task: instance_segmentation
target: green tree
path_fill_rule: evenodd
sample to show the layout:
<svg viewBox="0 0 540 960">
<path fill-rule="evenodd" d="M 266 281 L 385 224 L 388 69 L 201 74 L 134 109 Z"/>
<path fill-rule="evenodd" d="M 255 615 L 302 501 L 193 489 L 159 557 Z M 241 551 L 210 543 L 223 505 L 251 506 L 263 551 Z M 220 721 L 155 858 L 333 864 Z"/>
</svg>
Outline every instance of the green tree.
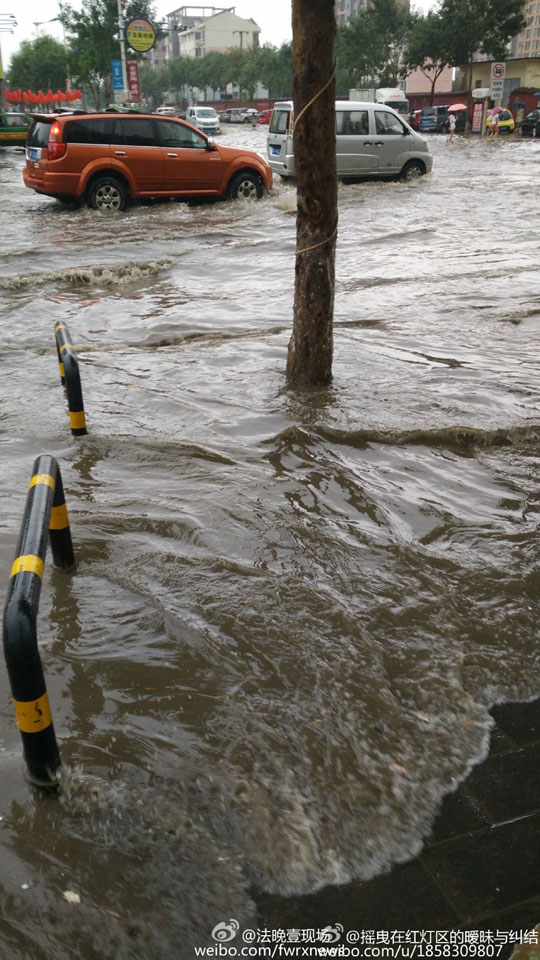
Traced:
<svg viewBox="0 0 540 960">
<path fill-rule="evenodd" d="M 65 89 L 68 70 L 64 46 L 50 36 L 42 36 L 33 41 L 23 41 L 18 51 L 12 58 L 9 73 L 9 78 L 13 88 L 45 89 Z"/>
<path fill-rule="evenodd" d="M 139 73 L 142 96 L 146 99 L 151 99 L 153 105 L 156 106 L 162 102 L 164 92 L 169 90 L 170 84 L 168 73 L 164 68 L 156 69 L 151 68 L 146 62 L 140 65 Z"/>
<path fill-rule="evenodd" d="M 403 52 L 409 33 L 417 15 L 410 12 L 407 5 L 397 0 L 374 0 L 370 4 L 363 7 L 358 16 L 338 29 L 336 46 L 337 54 L 337 87 L 342 90 L 351 86 L 368 86 L 397 85 L 404 72 L 403 59 Z"/>
<path fill-rule="evenodd" d="M 292 43 L 283 43 L 279 49 L 267 43 L 256 51 L 256 70 L 259 80 L 269 91 L 271 96 L 280 97 L 290 97 L 292 93 Z"/>
<path fill-rule="evenodd" d="M 441 7 L 440 16 L 449 40 L 449 52 L 450 62 L 455 66 L 468 64 L 468 88 L 471 92 L 474 54 L 483 53 L 498 60 L 507 59 L 507 42 L 524 28 L 526 22 L 523 13 L 525 0 L 443 0 Z"/>
<path fill-rule="evenodd" d="M 71 73 L 75 76 L 78 82 L 88 84 L 97 107 L 103 96 L 106 102 L 111 99 L 111 60 L 120 58 L 119 34 L 117 0 L 83 0 L 82 10 L 75 10 L 66 3 L 62 8 L 61 19 L 69 39 L 71 53 L 70 58 Z M 128 0 L 124 14 L 126 21 L 135 16 L 147 17 L 155 24 L 155 18 L 150 0 Z M 133 50 L 128 53 L 131 59 L 142 59 Z M 157 28 L 158 39 L 164 33 Z"/>
<path fill-rule="evenodd" d="M 413 70 L 418 68 L 431 83 L 430 102 L 433 105 L 435 87 L 437 80 L 445 68 L 452 63 L 452 52 L 451 52 L 453 33 L 448 24 L 439 13 L 431 11 L 425 16 L 419 16 L 412 25 L 406 43 L 404 53 L 404 63 L 409 71 Z"/>
</svg>

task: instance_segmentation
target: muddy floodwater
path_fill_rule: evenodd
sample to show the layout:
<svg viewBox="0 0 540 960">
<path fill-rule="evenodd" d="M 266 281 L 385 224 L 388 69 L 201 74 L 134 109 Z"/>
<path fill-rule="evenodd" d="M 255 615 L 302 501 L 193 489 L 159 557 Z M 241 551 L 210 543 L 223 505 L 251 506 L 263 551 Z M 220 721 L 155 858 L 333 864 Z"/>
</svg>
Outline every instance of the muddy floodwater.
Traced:
<svg viewBox="0 0 540 960">
<path fill-rule="evenodd" d="M 497 701 L 530 699 L 539 694 L 538 531 L 540 500 L 540 400 L 537 176 L 540 142 L 500 138 L 497 143 L 433 137 L 434 172 L 417 182 L 341 184 L 336 272 L 334 382 L 329 390 L 292 392 L 283 379 L 292 318 L 296 191 L 278 180 L 265 201 L 193 205 L 172 202 L 135 206 L 119 216 L 66 208 L 23 188 L 21 153 L 1 153 L 0 554 L 5 596 L 34 460 L 40 453 L 56 456 L 62 473 L 77 562 L 74 574 L 54 569 L 47 557 L 38 620 L 39 643 L 63 765 L 63 790 L 57 798 L 36 791 L 23 780 L 20 739 L 2 658 L 0 673 L 0 953 L 2 960 L 183 960 L 213 942 L 210 931 L 221 921 L 256 926 L 252 889 L 295 894 L 374 875 L 420 851 L 443 799 L 486 754 L 492 722 L 487 709 Z M 58 371 L 53 326 L 67 323 L 79 356 L 89 435 L 73 439 Z M 267 127 L 226 129 L 219 142 L 264 150 Z"/>
</svg>

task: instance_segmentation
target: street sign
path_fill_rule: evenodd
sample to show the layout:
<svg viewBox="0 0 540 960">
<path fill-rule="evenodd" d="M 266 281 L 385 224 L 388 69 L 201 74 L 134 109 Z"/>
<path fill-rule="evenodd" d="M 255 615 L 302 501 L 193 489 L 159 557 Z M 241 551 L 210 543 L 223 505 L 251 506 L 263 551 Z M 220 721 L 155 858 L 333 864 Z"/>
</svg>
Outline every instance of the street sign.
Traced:
<svg viewBox="0 0 540 960">
<path fill-rule="evenodd" d="M 156 39 L 156 32 L 152 23 L 147 19 L 140 17 L 134 17 L 125 26 L 125 37 L 128 44 L 131 48 L 137 52 L 147 52 L 155 45 Z"/>
<path fill-rule="evenodd" d="M 506 69 L 506 64 L 503 62 L 496 62 L 492 64 L 491 71 L 491 80 L 490 95 L 492 99 L 497 100 L 502 99 L 503 91 L 503 86 Z"/>
<path fill-rule="evenodd" d="M 484 112 L 484 104 L 480 102 L 475 103 L 473 108 L 472 129 L 472 133 L 478 133 L 482 132 L 482 128 Z"/>
<path fill-rule="evenodd" d="M 111 68 L 113 84 L 113 91 L 123 91 L 124 87 L 122 64 L 121 60 L 111 60 Z"/>
<path fill-rule="evenodd" d="M 131 100 L 137 102 L 140 100 L 141 96 L 140 92 L 139 71 L 139 66 L 137 61 L 133 60 L 128 60 L 127 63 L 128 85 Z"/>
</svg>

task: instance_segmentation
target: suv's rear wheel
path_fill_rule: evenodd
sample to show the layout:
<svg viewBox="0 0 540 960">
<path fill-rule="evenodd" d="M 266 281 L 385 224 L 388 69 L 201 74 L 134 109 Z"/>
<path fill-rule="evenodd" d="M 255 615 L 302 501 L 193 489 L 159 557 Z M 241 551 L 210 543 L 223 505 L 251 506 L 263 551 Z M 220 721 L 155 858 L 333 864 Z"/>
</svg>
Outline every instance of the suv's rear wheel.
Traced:
<svg viewBox="0 0 540 960">
<path fill-rule="evenodd" d="M 94 209 L 101 211 L 123 211 L 127 205 L 128 197 L 128 192 L 123 182 L 115 177 L 110 175 L 98 177 L 91 183 L 88 192 L 88 204 Z"/>
<path fill-rule="evenodd" d="M 241 199 L 260 199 L 263 195 L 263 183 L 261 177 L 256 174 L 249 171 L 245 171 L 236 175 L 231 181 L 229 188 L 229 197 L 234 200 Z"/>
</svg>

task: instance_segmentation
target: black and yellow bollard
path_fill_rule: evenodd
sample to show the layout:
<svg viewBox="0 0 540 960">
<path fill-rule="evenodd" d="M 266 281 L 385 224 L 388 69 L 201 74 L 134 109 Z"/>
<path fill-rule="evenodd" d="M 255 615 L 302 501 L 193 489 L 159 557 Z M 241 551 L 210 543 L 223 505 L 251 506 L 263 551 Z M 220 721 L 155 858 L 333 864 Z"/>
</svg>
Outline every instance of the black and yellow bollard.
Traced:
<svg viewBox="0 0 540 960">
<path fill-rule="evenodd" d="M 75 563 L 61 476 L 56 460 L 49 456 L 41 456 L 35 462 L 28 492 L 15 560 L 12 567 L 7 599 L 4 611 L 3 632 L 4 653 L 13 696 L 18 725 L 21 733 L 27 776 L 32 784 L 50 789 L 56 786 L 58 772 L 61 764 L 37 641 L 36 623 L 47 542 L 47 532 L 49 532 L 54 564 L 66 569 L 74 567 Z"/>
<path fill-rule="evenodd" d="M 55 334 L 61 381 L 66 391 L 67 396 L 71 430 L 73 435 L 78 436 L 87 434 L 86 422 L 83 401 L 78 359 L 73 346 L 69 329 L 65 324 L 57 323 L 55 327 Z"/>
</svg>

